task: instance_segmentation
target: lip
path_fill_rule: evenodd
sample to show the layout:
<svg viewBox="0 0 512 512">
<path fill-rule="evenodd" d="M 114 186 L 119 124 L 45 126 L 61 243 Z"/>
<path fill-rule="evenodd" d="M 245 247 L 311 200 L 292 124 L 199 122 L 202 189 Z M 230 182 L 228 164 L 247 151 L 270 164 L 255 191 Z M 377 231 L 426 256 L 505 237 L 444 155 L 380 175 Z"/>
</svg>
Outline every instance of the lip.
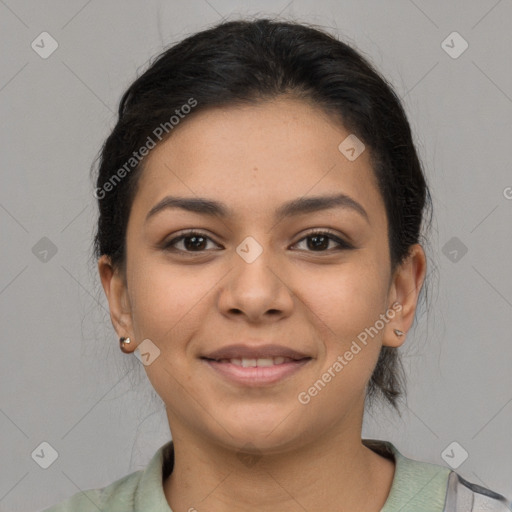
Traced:
<svg viewBox="0 0 512 512">
<path fill-rule="evenodd" d="M 216 372 L 228 380 L 237 384 L 252 387 L 272 385 L 294 374 L 311 361 L 311 357 L 266 367 L 244 367 L 235 365 L 228 361 L 222 362 L 203 358 L 202 360 L 211 368 Z"/>
<path fill-rule="evenodd" d="M 223 347 L 203 356 L 203 358 L 215 360 L 239 358 L 252 358 L 256 359 L 260 358 L 279 357 L 292 358 L 290 359 L 299 360 L 310 357 L 306 354 L 284 346 L 275 344 L 259 345 L 253 345 L 236 344 Z"/>
<path fill-rule="evenodd" d="M 285 346 L 271 344 L 254 346 L 238 344 L 226 346 L 216 350 L 200 359 L 218 374 L 230 381 L 239 385 L 254 387 L 272 385 L 296 373 L 312 360 L 311 356 Z M 231 363 L 229 359 L 245 359 L 273 358 L 282 357 L 293 360 L 270 366 L 254 367 L 243 367 Z"/>
</svg>

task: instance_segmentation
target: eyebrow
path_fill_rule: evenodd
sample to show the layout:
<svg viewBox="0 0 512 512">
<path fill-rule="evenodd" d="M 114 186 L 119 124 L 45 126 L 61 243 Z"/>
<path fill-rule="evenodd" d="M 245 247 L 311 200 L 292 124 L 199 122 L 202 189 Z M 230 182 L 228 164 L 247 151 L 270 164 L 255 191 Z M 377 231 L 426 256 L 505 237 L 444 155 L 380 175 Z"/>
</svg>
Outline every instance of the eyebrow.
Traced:
<svg viewBox="0 0 512 512">
<path fill-rule="evenodd" d="M 339 194 L 330 196 L 322 196 L 304 197 L 289 201 L 280 206 L 275 213 L 276 220 L 280 221 L 285 218 L 297 215 L 311 213 L 337 207 L 340 208 L 347 208 L 357 212 L 369 223 L 369 217 L 362 205 L 350 197 L 344 194 Z M 179 208 L 183 210 L 213 217 L 227 218 L 234 215 L 234 212 L 223 203 L 210 199 L 199 197 L 190 197 L 166 196 L 153 207 L 146 216 L 145 222 L 158 213 L 167 209 Z"/>
</svg>

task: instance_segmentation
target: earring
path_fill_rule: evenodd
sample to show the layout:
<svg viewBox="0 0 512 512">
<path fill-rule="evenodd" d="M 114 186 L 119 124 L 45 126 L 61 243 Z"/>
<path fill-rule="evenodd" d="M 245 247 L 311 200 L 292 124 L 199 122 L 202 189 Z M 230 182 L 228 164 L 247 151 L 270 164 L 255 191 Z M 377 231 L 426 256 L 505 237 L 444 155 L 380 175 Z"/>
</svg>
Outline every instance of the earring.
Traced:
<svg viewBox="0 0 512 512">
<path fill-rule="evenodd" d="M 130 353 L 130 351 L 127 347 L 127 345 L 131 343 L 131 341 L 129 337 L 125 338 L 126 337 L 122 337 L 119 339 L 120 343 L 120 349 L 125 353 Z"/>
<path fill-rule="evenodd" d="M 394 333 L 399 337 L 403 336 L 404 334 L 405 333 L 400 330 L 396 329 L 394 329 Z"/>
</svg>

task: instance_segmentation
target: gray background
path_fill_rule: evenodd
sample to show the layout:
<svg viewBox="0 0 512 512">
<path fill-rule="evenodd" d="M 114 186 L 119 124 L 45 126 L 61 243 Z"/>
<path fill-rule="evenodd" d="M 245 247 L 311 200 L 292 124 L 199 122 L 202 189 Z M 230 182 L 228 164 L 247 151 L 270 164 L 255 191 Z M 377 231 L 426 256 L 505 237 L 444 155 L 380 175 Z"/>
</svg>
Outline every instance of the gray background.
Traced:
<svg viewBox="0 0 512 512">
<path fill-rule="evenodd" d="M 0 391 L 0 511 L 37 511 L 84 489 L 100 487 L 144 466 L 169 434 L 162 403 L 151 388 L 139 361 L 120 352 L 94 262 L 89 258 L 96 211 L 88 170 L 114 122 L 114 114 L 123 91 L 163 47 L 224 18 L 234 19 L 245 14 L 271 15 L 322 25 L 359 49 L 387 76 L 403 99 L 432 190 L 436 217 L 429 251 L 431 274 L 431 306 L 418 311 L 418 323 L 402 350 L 410 386 L 402 420 L 387 409 L 366 416 L 363 437 L 389 439 L 407 456 L 443 465 L 460 458 L 464 448 L 469 456 L 456 470 L 470 480 L 512 497 L 512 343 L 511 328 L 512 297 L 511 256 L 512 178 L 510 155 L 512 136 L 512 0 L 442 1 L 271 0 L 246 3 L 224 0 L 158 1 L 35 1 L 0 0 L 0 116 L 2 120 L 0 212 L 1 240 L 0 311 L 1 324 Z M 30 45 L 45 30 L 60 46 L 45 60 Z M 58 458 L 45 470 L 30 455 L 45 441 L 58 452 Z M 461 49 L 461 40 L 444 40 L 456 30 L 470 46 L 457 59 L 448 54 Z M 444 452 L 453 441 L 461 445 Z"/>
</svg>

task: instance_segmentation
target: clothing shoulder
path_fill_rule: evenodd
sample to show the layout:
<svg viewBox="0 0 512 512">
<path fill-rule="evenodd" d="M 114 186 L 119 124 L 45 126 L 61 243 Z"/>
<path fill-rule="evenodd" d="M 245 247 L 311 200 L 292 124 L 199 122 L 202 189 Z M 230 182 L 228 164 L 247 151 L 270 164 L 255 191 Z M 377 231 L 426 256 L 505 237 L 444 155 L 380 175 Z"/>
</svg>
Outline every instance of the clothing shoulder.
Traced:
<svg viewBox="0 0 512 512">
<path fill-rule="evenodd" d="M 174 459 L 172 441 L 169 441 L 158 449 L 145 469 L 138 470 L 123 477 L 103 488 L 86 490 L 75 494 L 65 501 L 44 510 L 42 512 L 123 512 L 141 511 L 162 512 L 172 512 L 167 503 L 162 484 L 164 471 L 167 476 L 172 469 Z"/>
<path fill-rule="evenodd" d="M 412 510 L 420 512 L 512 512 L 512 503 L 499 493 L 468 481 L 450 468 L 433 463 L 413 459 L 402 455 L 392 443 L 385 441 L 365 440 L 365 444 L 383 455 L 388 456 L 392 454 L 396 464 L 395 477 L 386 503 L 381 512 L 393 512 L 405 510 Z"/>
<path fill-rule="evenodd" d="M 106 512 L 126 512 L 133 509 L 136 492 L 144 470 L 139 470 L 123 477 L 119 479 L 107 486 L 102 488 L 86 490 L 75 494 L 64 501 L 49 508 L 43 510 L 42 512 L 98 512 L 98 510 Z"/>
<path fill-rule="evenodd" d="M 418 512 L 442 512 L 445 500 L 447 484 L 450 471 L 448 468 L 432 463 L 417 460 L 404 456 L 390 441 L 366 439 L 362 442 L 368 447 L 385 457 L 395 459 L 395 472 L 391 488 L 385 504 L 381 512 L 413 511 Z"/>
<path fill-rule="evenodd" d="M 512 511 L 512 503 L 500 494 L 482 486 L 469 482 L 453 470 L 449 477 L 447 489 L 445 508 L 443 512 L 507 512 Z"/>
</svg>

